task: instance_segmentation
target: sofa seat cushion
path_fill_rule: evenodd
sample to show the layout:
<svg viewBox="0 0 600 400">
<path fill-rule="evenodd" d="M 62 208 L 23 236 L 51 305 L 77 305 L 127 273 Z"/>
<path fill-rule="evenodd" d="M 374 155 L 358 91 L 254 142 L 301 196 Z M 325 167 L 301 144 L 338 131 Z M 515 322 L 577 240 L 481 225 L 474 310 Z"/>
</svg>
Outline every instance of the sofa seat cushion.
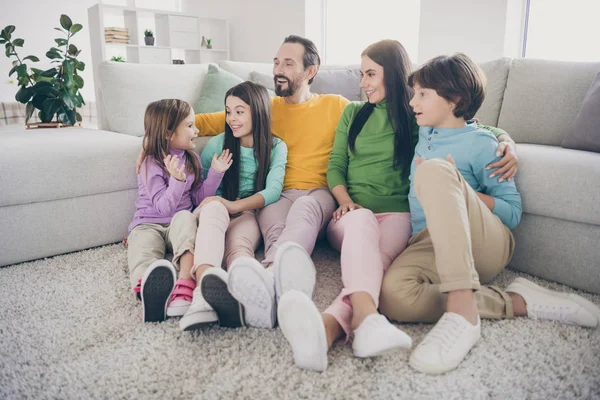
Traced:
<svg viewBox="0 0 600 400">
<path fill-rule="evenodd" d="M 519 167 L 516 177 L 517 187 L 522 197 L 524 212 L 537 215 L 596 225 L 600 225 L 599 201 L 600 197 L 600 154 L 596 153 L 560 148 L 562 147 L 527 144 L 517 144 L 517 151 L 519 159 Z"/>
<path fill-rule="evenodd" d="M 50 201 L 132 189 L 137 188 L 135 169 L 135 162 L 141 147 L 141 138 L 111 132 L 81 128 L 41 129 L 25 130 L 21 125 L 0 130 L 0 172 L 0 206 L 7 206 Z"/>
</svg>

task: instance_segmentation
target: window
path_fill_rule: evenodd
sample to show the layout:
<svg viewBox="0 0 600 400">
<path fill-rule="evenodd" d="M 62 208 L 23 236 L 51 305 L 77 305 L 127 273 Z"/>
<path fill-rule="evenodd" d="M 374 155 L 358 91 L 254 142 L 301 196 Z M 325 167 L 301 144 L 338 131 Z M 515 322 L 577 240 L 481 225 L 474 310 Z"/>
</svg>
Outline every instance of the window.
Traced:
<svg viewBox="0 0 600 400">
<path fill-rule="evenodd" d="M 596 0 L 528 0 L 527 19 L 524 44 L 524 56 L 530 58 L 538 58 L 568 61 L 600 61 L 600 31 L 597 18 L 600 14 L 600 2 Z"/>
<path fill-rule="evenodd" d="M 326 64 L 360 64 L 360 53 L 369 45 L 383 39 L 395 39 L 402 43 L 412 60 L 417 60 L 418 52 L 419 23 L 420 15 L 420 0 L 325 0 L 324 37 L 325 51 L 324 56 Z"/>
</svg>

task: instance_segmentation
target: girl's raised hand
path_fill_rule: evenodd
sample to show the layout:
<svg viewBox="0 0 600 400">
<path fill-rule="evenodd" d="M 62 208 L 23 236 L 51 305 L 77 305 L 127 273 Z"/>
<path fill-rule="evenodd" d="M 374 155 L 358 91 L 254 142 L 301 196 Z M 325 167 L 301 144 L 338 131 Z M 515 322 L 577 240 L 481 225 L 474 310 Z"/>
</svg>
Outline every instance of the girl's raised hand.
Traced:
<svg viewBox="0 0 600 400">
<path fill-rule="evenodd" d="M 233 161 L 232 159 L 232 155 L 228 149 L 222 151 L 221 155 L 217 157 L 217 154 L 214 154 L 211 163 L 211 169 L 215 170 L 215 171 L 223 173 L 227 171 L 231 165 Z"/>
<path fill-rule="evenodd" d="M 177 155 L 173 156 L 169 155 L 163 160 L 169 174 L 176 179 L 180 181 L 186 181 L 185 168 L 185 164 L 184 162 L 180 168 L 178 168 L 179 162 Z"/>
</svg>

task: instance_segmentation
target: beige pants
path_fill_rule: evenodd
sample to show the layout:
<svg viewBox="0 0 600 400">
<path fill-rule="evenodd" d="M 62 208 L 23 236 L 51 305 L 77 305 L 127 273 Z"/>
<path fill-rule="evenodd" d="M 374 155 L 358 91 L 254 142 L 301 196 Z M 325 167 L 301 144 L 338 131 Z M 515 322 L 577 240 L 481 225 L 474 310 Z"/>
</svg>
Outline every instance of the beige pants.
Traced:
<svg viewBox="0 0 600 400">
<path fill-rule="evenodd" d="M 501 272 L 511 259 L 514 249 L 514 239 L 509 229 L 489 209 L 479 198 L 455 167 L 443 160 L 429 160 L 420 165 L 415 174 L 415 193 L 423 208 L 427 222 L 427 228 L 411 238 L 407 247 L 390 266 L 384 277 L 380 298 L 380 311 L 390 319 L 403 322 L 436 322 L 446 310 L 446 292 L 464 289 L 473 289 L 481 318 L 509 318 L 514 316 L 512 301 L 507 293 L 494 286 L 481 286 L 480 282 L 488 282 Z"/>
<path fill-rule="evenodd" d="M 327 225 L 331 219 L 336 207 L 336 202 L 328 188 L 318 188 L 307 190 L 290 189 L 282 192 L 280 199 L 259 211 L 257 215 L 258 222 L 264 239 L 265 257 L 262 263 L 266 266 L 273 262 L 278 245 L 290 241 L 298 242 L 310 255 L 314 249 L 317 238 L 325 233 Z"/>
<path fill-rule="evenodd" d="M 216 267 L 221 267 L 223 263 L 227 270 L 235 259 L 241 256 L 246 256 L 254 258 L 254 253 L 260 242 L 261 236 L 254 211 L 246 211 L 231 218 L 223 204 L 217 201 L 213 201 L 194 211 L 198 216 L 198 227 L 195 245 L 194 267 L 192 273 L 201 265 L 210 265 Z"/>
<path fill-rule="evenodd" d="M 190 211 L 179 211 L 173 218 L 170 224 L 159 224 L 147 223 L 136 226 L 130 233 L 128 237 L 128 262 L 130 273 L 131 287 L 135 287 L 144 274 L 149 265 L 156 260 L 165 258 L 166 250 L 173 251 L 173 258 L 172 263 L 179 270 L 179 260 L 181 256 L 186 251 L 194 252 L 194 240 L 196 232 L 196 218 Z"/>
</svg>

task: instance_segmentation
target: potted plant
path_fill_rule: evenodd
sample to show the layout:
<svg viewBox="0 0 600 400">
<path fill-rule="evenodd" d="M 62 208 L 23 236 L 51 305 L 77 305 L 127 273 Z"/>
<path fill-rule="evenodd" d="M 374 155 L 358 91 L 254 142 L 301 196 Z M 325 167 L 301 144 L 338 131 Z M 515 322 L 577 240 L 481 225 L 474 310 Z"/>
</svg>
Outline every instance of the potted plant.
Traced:
<svg viewBox="0 0 600 400">
<path fill-rule="evenodd" d="M 110 61 L 117 62 L 123 62 L 123 63 L 127 61 L 121 56 L 112 56 L 110 60 Z"/>
<path fill-rule="evenodd" d="M 207 39 L 207 49 L 212 49 L 212 39 Z"/>
<path fill-rule="evenodd" d="M 155 39 L 153 35 L 153 31 L 148 29 L 147 28 L 144 32 L 145 40 L 145 44 L 149 46 L 153 46 L 154 44 Z"/>
<path fill-rule="evenodd" d="M 5 53 L 8 58 L 14 57 L 13 66 L 9 73 L 9 77 L 17 73 L 17 82 L 20 87 L 16 94 L 15 99 L 26 106 L 26 123 L 28 127 L 43 126 L 72 126 L 81 121 L 81 115 L 75 110 L 85 104 L 80 90 L 84 85 L 84 79 L 77 73 L 84 70 L 85 64 L 77 59 L 81 51 L 74 44 L 70 43 L 72 37 L 84 27 L 80 24 L 73 24 L 70 18 L 64 14 L 60 16 L 60 28 L 54 28 L 62 33 L 63 37 L 54 39 L 57 47 L 51 47 L 46 56 L 55 66 L 46 70 L 30 67 L 26 61 L 39 62 L 39 58 L 31 55 L 21 58 L 17 52 L 17 48 L 23 47 L 24 39 L 12 37 L 16 26 L 10 25 L 5 27 L 0 33 L 0 44 L 5 44 Z M 29 124 L 28 122 L 36 109 L 39 110 L 38 116 L 43 124 Z M 52 121 L 56 115 L 56 122 Z"/>
</svg>

